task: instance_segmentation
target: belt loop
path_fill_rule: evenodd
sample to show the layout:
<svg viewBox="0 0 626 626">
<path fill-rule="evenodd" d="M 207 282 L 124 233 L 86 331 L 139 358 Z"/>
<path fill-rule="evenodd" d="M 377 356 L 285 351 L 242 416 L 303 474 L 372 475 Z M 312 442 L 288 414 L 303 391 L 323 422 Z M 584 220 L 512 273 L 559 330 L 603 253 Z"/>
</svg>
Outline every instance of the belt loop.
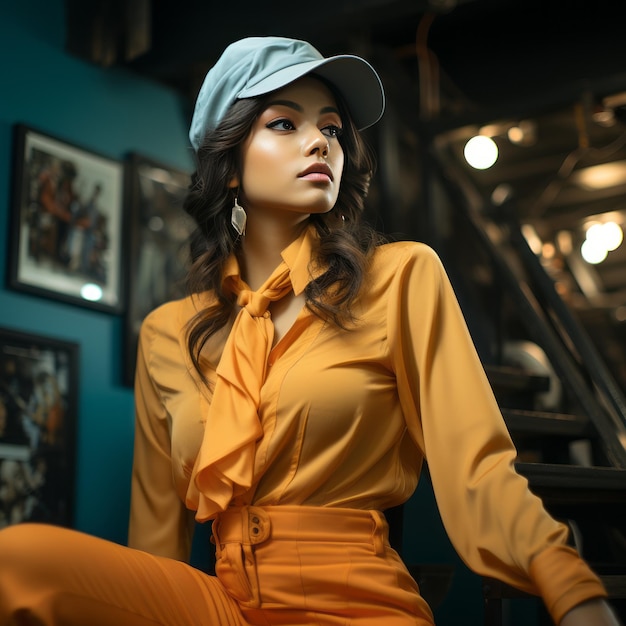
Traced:
<svg viewBox="0 0 626 626">
<path fill-rule="evenodd" d="M 369 510 L 374 523 L 374 527 L 372 537 L 374 547 L 376 555 L 381 556 L 385 553 L 385 534 L 387 527 L 387 523 L 382 513 L 377 510 Z"/>
<path fill-rule="evenodd" d="M 250 543 L 249 518 L 248 506 L 246 505 L 240 507 L 238 511 L 240 519 L 239 521 L 241 537 L 240 540 L 243 546 Z"/>
</svg>

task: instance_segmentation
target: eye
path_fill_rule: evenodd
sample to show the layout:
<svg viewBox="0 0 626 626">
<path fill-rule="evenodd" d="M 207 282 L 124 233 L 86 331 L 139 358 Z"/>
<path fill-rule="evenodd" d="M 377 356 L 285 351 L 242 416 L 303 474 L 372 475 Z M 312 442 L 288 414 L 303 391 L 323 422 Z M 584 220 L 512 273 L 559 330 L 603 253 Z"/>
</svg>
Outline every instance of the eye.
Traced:
<svg viewBox="0 0 626 626">
<path fill-rule="evenodd" d="M 320 130 L 325 135 L 329 137 L 338 138 L 342 135 L 343 130 L 341 127 L 334 125 L 327 125 Z"/>
<path fill-rule="evenodd" d="M 267 124 L 267 128 L 280 130 L 283 131 L 290 131 L 295 129 L 295 126 L 290 120 L 285 118 L 280 118 L 282 119 L 275 120 Z"/>
</svg>

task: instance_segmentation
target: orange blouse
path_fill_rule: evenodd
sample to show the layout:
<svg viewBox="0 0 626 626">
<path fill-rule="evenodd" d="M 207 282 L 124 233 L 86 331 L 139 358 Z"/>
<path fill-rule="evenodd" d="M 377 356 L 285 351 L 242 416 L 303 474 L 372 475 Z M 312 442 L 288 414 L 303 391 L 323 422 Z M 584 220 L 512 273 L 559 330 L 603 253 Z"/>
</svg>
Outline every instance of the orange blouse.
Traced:
<svg viewBox="0 0 626 626">
<path fill-rule="evenodd" d="M 358 320 L 347 332 L 303 309 L 294 325 L 272 349 L 258 413 L 264 432 L 257 444 L 255 484 L 238 502 L 262 505 L 295 504 L 382 510 L 408 500 L 417 484 L 423 459 L 427 459 L 440 514 L 453 545 L 471 569 L 542 596 L 555 620 L 580 601 L 606 595 L 600 582 L 566 542 L 568 528 L 551 518 L 512 466 L 516 453 L 445 272 L 436 254 L 426 246 L 412 241 L 382 245 L 375 253 L 368 279 L 354 310 Z M 210 296 L 205 294 L 165 304 L 146 317 L 141 330 L 136 377 L 136 426 L 129 545 L 154 553 L 187 561 L 198 493 L 192 476 L 212 395 L 192 367 L 186 348 L 186 323 Z M 283 253 L 296 294 L 302 292 L 310 278 L 307 265 L 288 248 Z M 212 381 L 226 336 L 212 338 L 203 356 L 204 374 Z"/>
</svg>

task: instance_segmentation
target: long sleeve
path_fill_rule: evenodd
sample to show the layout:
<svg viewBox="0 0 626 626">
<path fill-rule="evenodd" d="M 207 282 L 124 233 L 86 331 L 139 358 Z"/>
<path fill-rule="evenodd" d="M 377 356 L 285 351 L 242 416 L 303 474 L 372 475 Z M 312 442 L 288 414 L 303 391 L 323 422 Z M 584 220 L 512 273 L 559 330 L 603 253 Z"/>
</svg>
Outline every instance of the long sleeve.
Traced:
<svg viewBox="0 0 626 626">
<path fill-rule="evenodd" d="M 140 335 L 138 350 L 135 385 L 135 398 L 136 414 L 129 531 L 129 545 L 157 555 L 166 556 L 180 560 L 188 560 L 190 551 L 192 518 L 177 493 L 172 473 L 170 421 L 152 372 L 152 345 L 156 336 L 150 316 L 143 324 Z M 176 342 L 172 340 L 172 349 L 177 349 Z"/>
<path fill-rule="evenodd" d="M 472 570 L 483 575 L 493 576 L 528 592 L 542 596 L 554 619 L 558 621 L 566 611 L 585 599 L 606 595 L 603 586 L 573 549 L 566 546 L 568 529 L 547 514 L 540 500 L 529 491 L 526 479 L 516 473 L 513 464 L 516 452 L 471 339 L 454 293 L 438 257 L 427 246 L 404 247 L 411 258 L 401 264 L 388 309 L 390 336 L 401 404 L 413 439 L 422 450 L 428 463 L 438 507 L 447 532 L 458 553 Z"/>
</svg>

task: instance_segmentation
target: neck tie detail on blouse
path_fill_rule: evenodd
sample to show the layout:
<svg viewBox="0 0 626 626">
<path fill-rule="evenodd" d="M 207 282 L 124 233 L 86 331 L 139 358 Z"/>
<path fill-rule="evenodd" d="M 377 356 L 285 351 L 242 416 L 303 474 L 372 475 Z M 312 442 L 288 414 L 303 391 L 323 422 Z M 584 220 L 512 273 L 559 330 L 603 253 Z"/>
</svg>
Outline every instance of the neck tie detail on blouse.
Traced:
<svg viewBox="0 0 626 626">
<path fill-rule="evenodd" d="M 270 303 L 280 299 L 292 290 L 289 266 L 283 261 L 258 291 L 253 291 L 238 275 L 226 276 L 224 287 L 237 295 L 237 303 L 242 307 L 235 320 L 216 370 L 216 381 L 201 446 L 194 470 L 194 483 L 199 492 L 196 517 L 200 522 L 214 517 L 216 513 L 225 509 L 233 499 L 247 492 L 253 486 L 256 445 L 263 435 L 263 428 L 258 414 L 261 388 L 265 379 L 268 359 L 274 336 L 274 328 L 268 309 Z"/>
</svg>

